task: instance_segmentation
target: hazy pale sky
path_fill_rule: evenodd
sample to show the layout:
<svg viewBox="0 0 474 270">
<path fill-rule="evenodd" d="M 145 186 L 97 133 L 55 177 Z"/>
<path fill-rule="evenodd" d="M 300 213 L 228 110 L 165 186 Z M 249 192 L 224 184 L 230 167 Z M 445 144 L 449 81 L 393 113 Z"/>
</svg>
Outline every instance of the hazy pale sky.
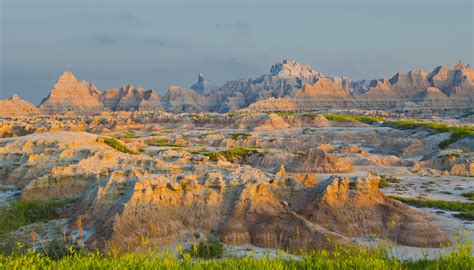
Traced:
<svg viewBox="0 0 474 270">
<path fill-rule="evenodd" d="M 102 90 L 131 83 L 164 93 L 171 84 L 189 86 L 197 80 L 198 73 L 202 72 L 213 82 L 219 84 L 241 77 L 256 77 L 267 72 L 273 63 L 286 59 L 292 59 L 309 64 L 324 74 L 349 76 L 354 79 L 389 77 L 399 71 L 425 69 L 431 71 L 436 65 L 453 65 L 459 60 L 472 64 L 474 39 L 473 12 L 473 1 L 448 0 L 366 1 L 349 0 L 296 2 L 292 1 L 176 1 L 172 2 L 154 1 L 82 1 L 76 0 L 48 1 L 0 0 L 0 61 L 0 99 L 6 98 L 15 92 L 36 104 L 48 94 L 60 74 L 69 69 L 80 79 L 92 81 Z"/>
</svg>

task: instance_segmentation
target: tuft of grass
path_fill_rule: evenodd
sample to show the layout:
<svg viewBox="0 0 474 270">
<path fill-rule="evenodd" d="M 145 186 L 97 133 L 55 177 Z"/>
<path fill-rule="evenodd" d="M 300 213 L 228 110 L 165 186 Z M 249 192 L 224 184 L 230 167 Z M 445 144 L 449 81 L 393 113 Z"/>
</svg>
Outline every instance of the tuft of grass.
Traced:
<svg viewBox="0 0 474 270">
<path fill-rule="evenodd" d="M 424 207 L 437 208 L 446 210 L 460 212 L 454 216 L 463 219 L 470 220 L 474 220 L 474 203 L 463 202 L 453 201 L 435 200 L 412 198 L 401 197 L 395 196 L 391 196 L 391 198 L 395 199 L 407 204 L 420 207 Z"/>
<path fill-rule="evenodd" d="M 109 146 L 113 148 L 118 151 L 125 153 L 132 154 L 136 154 L 136 153 L 128 148 L 120 141 L 115 138 L 109 137 L 106 137 L 102 138 L 104 143 Z"/>
<path fill-rule="evenodd" d="M 237 140 L 240 137 L 246 138 L 250 136 L 251 136 L 251 134 L 246 132 L 235 132 L 237 133 L 232 133 L 230 134 L 233 140 Z"/>
<path fill-rule="evenodd" d="M 445 157 L 450 158 L 460 158 L 461 155 L 458 153 L 454 152 L 452 153 L 446 154 Z"/>
<path fill-rule="evenodd" d="M 59 209 L 72 201 L 68 200 L 34 200 L 32 201 L 15 201 L 5 207 L 0 208 L 0 235 L 8 233 L 21 227 L 30 224 L 38 222 L 46 222 L 60 217 Z"/>
<path fill-rule="evenodd" d="M 472 201 L 474 201 L 474 192 L 469 192 L 461 194 L 462 196 L 467 198 Z"/>
</svg>

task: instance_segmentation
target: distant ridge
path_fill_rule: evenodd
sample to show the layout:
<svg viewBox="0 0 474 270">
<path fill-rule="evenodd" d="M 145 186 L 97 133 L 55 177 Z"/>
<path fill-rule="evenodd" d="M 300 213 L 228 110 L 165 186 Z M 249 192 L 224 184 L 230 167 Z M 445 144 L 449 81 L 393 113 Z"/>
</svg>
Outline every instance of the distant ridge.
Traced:
<svg viewBox="0 0 474 270">
<path fill-rule="evenodd" d="M 213 85 L 201 72 L 198 76 L 197 82 L 189 88 L 178 86 L 171 86 L 165 95 L 161 97 L 153 90 L 146 90 L 140 87 L 137 88 L 131 84 L 102 92 L 91 82 L 79 81 L 70 70 L 62 74 L 47 97 L 38 105 L 42 113 L 50 114 L 72 112 L 79 114 L 92 114 L 108 111 L 162 110 L 173 112 L 227 112 L 241 109 L 263 111 L 288 110 L 306 110 L 330 108 L 341 109 L 366 109 L 403 110 L 409 108 L 474 108 L 474 72 L 471 66 L 459 62 L 452 67 L 437 66 L 432 72 L 422 70 L 396 74 L 389 79 L 351 81 L 348 77 L 325 76 L 308 65 L 304 65 L 292 60 L 284 60 L 271 66 L 269 72 L 254 79 L 241 79 L 227 82 L 220 86 Z"/>
</svg>

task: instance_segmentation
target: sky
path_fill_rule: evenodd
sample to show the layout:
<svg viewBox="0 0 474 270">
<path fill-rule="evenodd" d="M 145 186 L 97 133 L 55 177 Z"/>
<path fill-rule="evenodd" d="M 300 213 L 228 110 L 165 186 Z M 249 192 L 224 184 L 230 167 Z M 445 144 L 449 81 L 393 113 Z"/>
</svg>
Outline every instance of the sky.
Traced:
<svg viewBox="0 0 474 270">
<path fill-rule="evenodd" d="M 280 1 L 158 1 L 64 0 L 60 1 L 24 0 L 0 0 L 0 99 L 4 99 L 15 93 L 37 105 L 49 92 L 60 75 L 66 70 L 71 70 L 78 79 L 92 81 L 102 90 L 119 87 L 131 83 L 164 94 L 171 84 L 190 87 L 196 80 L 199 73 L 204 73 L 210 81 L 220 85 L 227 81 L 246 77 L 255 78 L 268 72 L 272 64 L 285 59 L 292 59 L 311 66 L 325 75 L 342 75 L 355 79 L 373 79 L 393 76 L 396 72 L 423 69 L 430 71 L 439 65 L 453 65 L 459 60 L 473 65 L 474 45 L 473 1 L 449 0 L 390 0 Z"/>
</svg>

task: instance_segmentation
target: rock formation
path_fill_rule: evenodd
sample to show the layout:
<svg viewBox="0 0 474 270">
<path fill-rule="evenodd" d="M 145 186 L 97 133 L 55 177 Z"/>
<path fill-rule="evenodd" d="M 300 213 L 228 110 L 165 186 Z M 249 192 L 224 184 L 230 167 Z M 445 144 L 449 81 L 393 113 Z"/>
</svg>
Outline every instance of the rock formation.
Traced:
<svg viewBox="0 0 474 270">
<path fill-rule="evenodd" d="M 44 99 L 39 106 L 39 108 L 42 112 L 50 114 L 58 113 L 59 114 L 71 111 L 80 114 L 92 114 L 101 112 L 104 108 L 100 101 L 100 93 L 96 86 L 92 83 L 84 81 L 78 81 L 74 75 L 69 70 L 63 73 L 54 86 L 48 97 Z"/>
<path fill-rule="evenodd" d="M 30 116 L 40 114 L 40 111 L 32 104 L 26 101 L 21 99 L 18 95 L 14 94 L 9 99 L 5 100 L 0 100 L 0 117 L 9 117 Z"/>
<path fill-rule="evenodd" d="M 166 150 L 155 156 L 124 154 L 105 144 L 102 138 L 95 135 L 79 132 L 58 132 L 53 133 L 39 133 L 16 138 L 0 139 L 0 178 L 3 184 L 13 184 L 22 189 L 21 199 L 45 199 L 74 198 L 78 199 L 69 214 L 70 224 L 81 215 L 85 231 L 91 234 L 85 244 L 104 247 L 106 240 L 118 247 L 136 247 L 143 243 L 143 239 L 149 239 L 156 245 L 167 246 L 194 240 L 218 239 L 228 244 L 251 244 L 261 247 L 287 248 L 297 250 L 306 248 L 331 247 L 338 243 L 349 243 L 353 237 L 371 236 L 391 240 L 399 244 L 414 246 L 436 247 L 448 241 L 447 237 L 422 214 L 400 203 L 384 196 L 378 188 L 379 178 L 370 174 L 363 178 L 350 178 L 335 176 L 320 182 L 312 175 L 297 175 L 294 179 L 292 174 L 281 171 L 277 176 L 246 165 L 233 164 L 223 161 L 209 162 L 197 155 L 184 151 Z M 308 158 L 313 164 L 316 154 L 309 154 Z"/>
<path fill-rule="evenodd" d="M 145 90 L 141 87 L 136 88 L 131 84 L 130 84 L 117 89 L 110 89 L 103 92 L 100 97 L 100 101 L 105 107 L 115 111 L 145 110 L 160 110 L 164 109 L 161 107 L 160 98 L 155 91 L 151 90 Z"/>
<path fill-rule="evenodd" d="M 198 75 L 198 81 L 190 87 L 193 90 L 197 93 L 200 94 L 209 94 L 216 90 L 219 87 L 213 84 L 201 73 Z"/>
<path fill-rule="evenodd" d="M 345 77 L 326 76 L 306 65 L 302 65 L 294 61 L 285 60 L 271 66 L 269 73 L 253 79 L 244 78 L 227 82 L 218 88 L 200 73 L 196 83 L 189 88 L 171 86 L 165 95 L 161 98 L 152 90 L 136 89 L 131 85 L 105 91 L 102 95 L 92 83 L 77 80 L 68 70 L 61 76 L 48 97 L 43 100 L 39 107 L 45 113 L 64 113 L 71 111 L 80 114 L 100 113 L 105 110 L 165 110 L 176 113 L 183 112 L 226 112 L 239 110 L 260 111 L 304 111 L 320 109 L 352 109 L 402 111 L 430 110 L 443 112 L 447 110 L 466 110 L 474 106 L 474 72 L 471 66 L 459 63 L 453 67 L 437 67 L 430 73 L 423 70 L 396 74 L 390 79 L 352 81 Z"/>
<path fill-rule="evenodd" d="M 174 112 L 197 112 L 206 111 L 206 103 L 203 97 L 194 91 L 194 90 L 173 85 L 169 89 L 166 94 L 162 98 L 162 105 L 167 111 Z"/>
</svg>

